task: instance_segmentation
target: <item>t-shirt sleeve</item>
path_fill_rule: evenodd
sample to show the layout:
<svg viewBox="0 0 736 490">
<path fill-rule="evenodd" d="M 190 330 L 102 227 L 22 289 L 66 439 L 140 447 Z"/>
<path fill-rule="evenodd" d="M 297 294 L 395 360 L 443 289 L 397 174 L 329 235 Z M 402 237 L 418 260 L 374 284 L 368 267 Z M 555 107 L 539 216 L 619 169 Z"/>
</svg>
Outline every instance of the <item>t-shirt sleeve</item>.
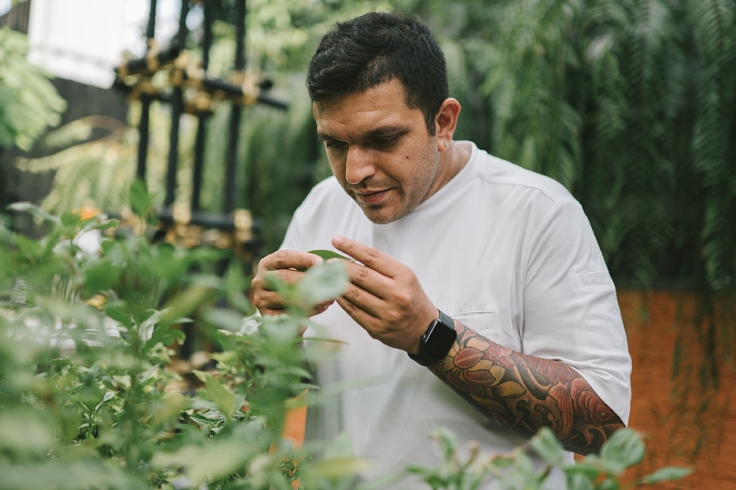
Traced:
<svg viewBox="0 0 736 490">
<path fill-rule="evenodd" d="M 531 212 L 529 230 L 536 230 L 527 237 L 527 264 L 524 285 L 524 315 L 522 343 L 525 354 L 561 361 L 578 371 L 605 403 L 627 424 L 629 416 L 631 393 L 630 384 L 631 360 L 614 286 L 590 225 L 579 203 L 572 199 L 563 199 Z"/>
</svg>

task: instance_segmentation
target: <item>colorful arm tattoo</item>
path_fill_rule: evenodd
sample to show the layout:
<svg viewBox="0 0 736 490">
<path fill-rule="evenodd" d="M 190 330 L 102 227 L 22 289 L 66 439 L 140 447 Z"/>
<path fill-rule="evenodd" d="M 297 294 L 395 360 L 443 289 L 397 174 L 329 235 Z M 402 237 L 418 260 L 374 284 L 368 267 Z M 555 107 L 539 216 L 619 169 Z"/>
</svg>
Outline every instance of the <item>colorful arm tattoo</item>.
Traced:
<svg viewBox="0 0 736 490">
<path fill-rule="evenodd" d="M 528 439 L 543 426 L 551 427 L 566 450 L 584 454 L 596 452 L 614 431 L 624 427 L 619 417 L 596 394 L 584 378 L 575 370 L 561 362 L 520 354 L 493 342 L 456 321 L 457 339 L 444 361 L 430 366 L 431 371 L 485 415 L 498 422 L 516 435 Z"/>
</svg>

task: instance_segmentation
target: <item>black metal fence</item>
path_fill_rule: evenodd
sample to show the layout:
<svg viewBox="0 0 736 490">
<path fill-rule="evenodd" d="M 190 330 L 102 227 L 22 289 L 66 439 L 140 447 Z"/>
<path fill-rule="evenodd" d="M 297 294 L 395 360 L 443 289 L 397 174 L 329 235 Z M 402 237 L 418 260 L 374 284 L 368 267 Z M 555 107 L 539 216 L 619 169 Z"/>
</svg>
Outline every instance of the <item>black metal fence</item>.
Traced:
<svg viewBox="0 0 736 490">
<path fill-rule="evenodd" d="M 146 181 L 150 107 L 154 100 L 172 105 L 164 204 L 159 216 L 164 228 L 162 232 L 170 237 L 186 227 L 220 230 L 230 234 L 237 252 L 252 256 L 258 243 L 253 234 L 253 222 L 248 211 L 236 209 L 238 198 L 238 146 L 242 108 L 247 105 L 264 104 L 283 109 L 287 109 L 287 104 L 270 95 L 271 81 L 246 71 L 245 43 L 246 33 L 246 0 L 235 0 L 233 5 L 236 31 L 236 50 L 231 73 L 227 79 L 215 79 L 207 76 L 213 39 L 214 8 L 220 4 L 215 0 L 199 0 L 204 10 L 201 64 L 193 64 L 185 46 L 189 34 L 186 21 L 191 6 L 189 1 L 182 0 L 178 32 L 167 46 L 159 46 L 155 40 L 157 0 L 151 0 L 149 17 L 146 30 L 147 48 L 144 58 L 125 60 L 116 70 L 116 80 L 114 86 L 128 93 L 129 98 L 141 100 L 141 111 L 136 175 L 140 180 Z M 223 199 L 220 213 L 203 212 L 200 200 L 203 176 L 207 125 L 215 102 L 230 103 L 230 113 L 225 171 L 223 177 Z M 197 117 L 197 130 L 194 148 L 190 203 L 187 209 L 175 209 L 180 121 L 184 113 Z M 168 89 L 162 90 L 154 87 L 151 78 L 160 71 L 168 72 Z"/>
</svg>

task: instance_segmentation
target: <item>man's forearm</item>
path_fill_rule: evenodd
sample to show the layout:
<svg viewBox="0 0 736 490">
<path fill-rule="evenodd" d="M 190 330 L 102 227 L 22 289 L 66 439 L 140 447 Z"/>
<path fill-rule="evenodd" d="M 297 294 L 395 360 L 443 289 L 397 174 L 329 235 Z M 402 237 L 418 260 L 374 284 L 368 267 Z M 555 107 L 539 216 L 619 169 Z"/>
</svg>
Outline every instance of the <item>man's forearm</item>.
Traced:
<svg viewBox="0 0 736 490">
<path fill-rule="evenodd" d="M 596 394 L 584 378 L 576 371 L 563 363 L 518 353 L 494 343 L 456 321 L 457 339 L 445 361 L 429 367 L 434 373 L 485 415 L 495 420 L 515 434 L 528 439 L 543 426 L 551 427 L 566 449 L 581 454 L 596 452 L 614 431 L 624 426 L 620 419 Z"/>
</svg>

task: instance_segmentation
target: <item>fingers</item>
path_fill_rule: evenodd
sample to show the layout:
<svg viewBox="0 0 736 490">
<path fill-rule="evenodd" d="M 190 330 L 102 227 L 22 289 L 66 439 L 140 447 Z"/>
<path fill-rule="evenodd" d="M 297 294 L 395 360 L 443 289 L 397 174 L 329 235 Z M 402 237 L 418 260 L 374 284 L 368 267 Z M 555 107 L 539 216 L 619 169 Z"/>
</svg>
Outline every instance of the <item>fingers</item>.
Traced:
<svg viewBox="0 0 736 490">
<path fill-rule="evenodd" d="M 264 316 L 277 315 L 286 313 L 286 307 L 283 302 L 283 298 L 277 292 L 261 289 L 254 297 L 254 303 L 259 312 Z M 314 316 L 325 312 L 336 300 L 330 300 L 315 306 L 308 316 Z"/>
<path fill-rule="evenodd" d="M 264 290 L 262 290 L 254 295 L 254 304 L 260 313 L 265 316 L 281 314 L 284 313 L 284 306 L 280 297 L 276 292 Z"/>
<path fill-rule="evenodd" d="M 362 265 L 347 261 L 344 261 L 351 283 L 379 298 L 385 299 L 392 286 L 391 279 L 375 271 L 368 266 Z"/>
<path fill-rule="evenodd" d="M 313 316 L 318 315 L 326 311 L 331 305 L 335 303 L 335 299 L 315 306 L 313 312 L 308 316 Z"/>
<path fill-rule="evenodd" d="M 305 272 L 300 271 L 291 269 L 284 269 L 282 270 L 268 271 L 262 274 L 263 282 L 264 289 L 271 290 L 268 286 L 268 284 L 265 278 L 269 276 L 273 276 L 277 277 L 281 281 L 287 284 L 294 284 L 301 280 L 304 276 Z"/>
<path fill-rule="evenodd" d="M 269 286 L 268 276 L 275 276 L 287 284 L 295 284 L 303 278 L 306 270 L 323 262 L 322 258 L 316 255 L 292 250 L 281 250 L 265 257 L 259 262 L 258 271 L 252 282 L 254 304 L 262 315 L 278 315 L 286 312 L 286 306 L 282 297 Z M 335 301 L 329 301 L 315 306 L 310 316 L 322 313 Z"/>
<path fill-rule="evenodd" d="M 383 275 L 392 278 L 396 275 L 397 271 L 403 268 L 402 264 L 397 261 L 388 255 L 373 248 L 342 236 L 337 236 L 332 239 L 332 243 L 336 248 Z"/>
<path fill-rule="evenodd" d="M 321 264 L 322 260 L 319 256 L 302 252 L 291 250 L 280 250 L 263 258 L 259 264 L 259 270 L 264 270 L 273 271 L 287 269 L 305 270 L 315 265 Z"/>
<path fill-rule="evenodd" d="M 379 318 L 381 315 L 382 309 L 385 308 L 385 301 L 370 292 L 351 283 L 341 297 L 348 301 L 356 307 L 366 312 L 375 318 Z"/>
<path fill-rule="evenodd" d="M 282 282 L 293 284 L 299 281 L 305 273 L 300 271 L 306 270 L 315 265 L 322 263 L 322 259 L 316 255 L 290 250 L 281 250 L 263 258 L 259 263 L 258 271 L 252 282 L 254 304 L 263 315 L 271 315 L 284 313 L 284 307 L 282 298 L 268 286 L 268 275 L 277 275 Z"/>
</svg>

